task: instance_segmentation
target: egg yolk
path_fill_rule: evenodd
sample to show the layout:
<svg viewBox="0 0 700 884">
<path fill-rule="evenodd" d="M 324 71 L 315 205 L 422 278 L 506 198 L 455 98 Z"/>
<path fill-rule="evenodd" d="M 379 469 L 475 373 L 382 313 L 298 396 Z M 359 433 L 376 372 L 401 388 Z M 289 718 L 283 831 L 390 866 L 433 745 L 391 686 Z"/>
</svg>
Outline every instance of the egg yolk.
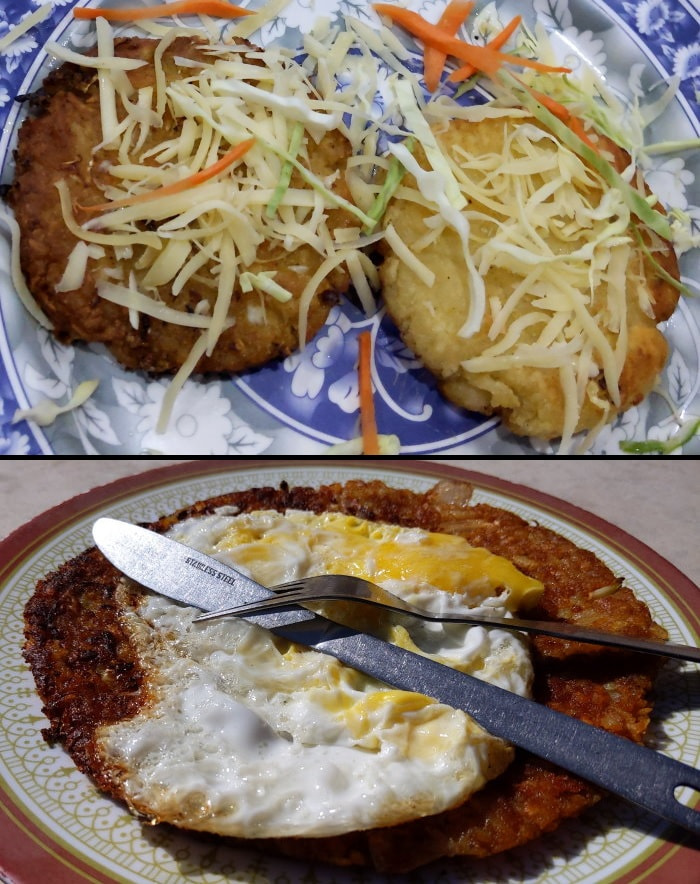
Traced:
<svg viewBox="0 0 700 884">
<path fill-rule="evenodd" d="M 543 591 L 542 583 L 523 574 L 507 559 L 471 545 L 462 537 L 374 522 L 338 513 L 314 514 L 292 511 L 285 515 L 287 529 L 266 525 L 265 520 L 253 520 L 249 523 L 238 524 L 225 534 L 216 547 L 220 550 L 235 550 L 235 561 L 248 568 L 255 577 L 265 583 L 265 573 L 277 564 L 295 563 L 308 574 L 328 573 L 355 576 L 380 584 L 388 581 L 409 582 L 415 586 L 424 586 L 451 593 L 469 593 L 477 590 L 478 595 L 493 595 L 495 589 L 509 589 L 508 609 L 532 607 Z M 303 576 L 289 571 L 284 578 L 267 581 L 268 585 Z"/>
</svg>

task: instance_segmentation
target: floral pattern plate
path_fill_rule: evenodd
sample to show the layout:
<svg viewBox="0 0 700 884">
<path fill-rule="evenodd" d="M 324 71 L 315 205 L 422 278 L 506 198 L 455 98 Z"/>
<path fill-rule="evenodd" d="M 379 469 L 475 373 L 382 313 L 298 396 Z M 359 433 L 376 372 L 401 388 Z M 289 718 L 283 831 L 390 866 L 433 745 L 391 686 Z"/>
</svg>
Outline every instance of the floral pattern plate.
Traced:
<svg viewBox="0 0 700 884">
<path fill-rule="evenodd" d="M 100 346 L 60 346 L 25 313 L 11 287 L 9 242 L 0 233 L 0 454 L 135 454 L 190 455 L 323 453 L 329 445 L 357 437 L 359 424 L 356 368 L 358 332 L 370 329 L 374 342 L 373 376 L 379 432 L 399 436 L 402 454 L 554 454 L 556 447 L 514 437 L 493 420 L 451 406 L 438 392 L 431 376 L 403 344 L 381 308 L 368 317 L 346 301 L 333 310 L 324 328 L 306 348 L 282 361 L 232 379 L 203 382 L 190 378 L 177 399 L 168 431 L 157 435 L 155 425 L 167 382 L 124 370 Z M 552 34 L 557 52 L 574 67 L 587 61 L 625 96 L 677 75 L 682 84 L 676 98 L 650 131 L 651 141 L 697 137 L 700 132 L 700 8 L 695 0 L 556 0 L 497 0 L 498 13 L 505 17 L 520 12 L 530 26 L 538 19 Z M 668 439 L 682 422 L 700 415 L 700 303 L 685 298 L 665 329 L 672 349 L 659 389 L 598 436 L 592 451 L 601 454 L 618 454 L 620 440 Z M 55 40 L 81 49 L 90 44 L 91 26 L 72 19 L 73 0 L 4 0 L 0 9 L 0 38 L 40 5 L 52 7 L 47 18 L 0 53 L 0 182 L 7 184 L 12 179 L 12 151 L 23 111 L 14 98 L 36 88 L 47 69 L 46 40 Z M 315 17 L 322 14 L 334 21 L 348 15 L 371 21 L 374 14 L 366 0 L 290 0 L 277 17 L 252 39 L 265 44 L 276 40 L 295 47 Z M 647 179 L 665 203 L 687 211 L 695 224 L 700 226 L 700 150 L 659 158 Z M 31 421 L 12 422 L 16 411 L 47 400 L 63 406 L 82 380 L 99 379 L 98 389 L 82 407 L 64 414 L 43 430 Z M 683 255 L 682 273 L 687 282 L 698 281 L 699 249 Z M 435 17 L 445 0 L 411 0 L 413 7 Z M 681 453 L 700 453 L 700 437 L 686 444 Z M 130 0 L 111 0 L 110 5 L 133 5 Z M 257 9 L 261 0 L 243 4 Z"/>
<path fill-rule="evenodd" d="M 380 479 L 395 487 L 424 491 L 440 478 L 458 478 L 475 484 L 475 500 L 499 506 L 545 525 L 595 553 L 649 605 L 655 619 L 667 629 L 672 640 L 697 645 L 700 633 L 697 587 L 666 560 L 613 525 L 567 503 L 524 487 L 447 465 L 407 461 L 390 468 L 382 461 L 352 462 L 253 460 L 232 468 L 230 460 L 190 461 L 126 478 L 91 491 L 39 516 L 0 543 L 0 632 L 4 641 L 0 688 L 0 881 L 12 884 L 76 884 L 80 882 L 138 884 L 437 884 L 655 884 L 697 880 L 697 855 L 681 831 L 631 805 L 612 799 L 603 800 L 591 811 L 532 844 L 501 857 L 469 863 L 455 860 L 434 864 L 411 875 L 387 878 L 362 870 L 344 870 L 288 860 L 163 828 L 142 825 L 119 805 L 99 794 L 60 747 L 48 747 L 40 733 L 46 724 L 32 678 L 21 657 L 23 608 L 38 579 L 91 544 L 91 525 L 100 514 L 133 521 L 148 521 L 196 500 L 228 491 L 288 481 L 292 485 L 316 485 L 355 478 Z M 691 663 L 667 663 L 657 683 L 655 712 L 649 738 L 658 749 L 695 767 L 700 763 L 700 684 Z"/>
</svg>

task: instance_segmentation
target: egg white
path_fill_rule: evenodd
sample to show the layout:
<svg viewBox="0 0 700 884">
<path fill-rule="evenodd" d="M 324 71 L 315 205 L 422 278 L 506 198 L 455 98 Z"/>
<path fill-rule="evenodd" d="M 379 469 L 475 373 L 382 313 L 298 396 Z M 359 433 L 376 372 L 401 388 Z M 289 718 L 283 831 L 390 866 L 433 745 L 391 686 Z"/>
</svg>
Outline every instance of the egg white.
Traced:
<svg viewBox="0 0 700 884">
<path fill-rule="evenodd" d="M 189 828 L 240 837 L 326 836 L 392 824 L 441 811 L 462 802 L 508 766 L 513 749 L 481 728 L 464 713 L 417 694 L 392 689 L 322 653 L 293 644 L 236 618 L 194 624 L 198 610 L 149 593 L 136 611 L 125 608 L 124 620 L 150 678 L 151 700 L 134 718 L 101 728 L 98 744 L 107 764 L 119 772 L 128 801 L 138 813 Z M 381 526 L 338 514 L 264 512 L 238 515 L 226 511 L 177 524 L 171 537 L 234 566 L 267 585 L 329 571 L 373 578 L 404 598 L 430 607 L 470 610 L 486 607 L 495 614 L 507 614 L 509 600 L 532 589 L 534 584 L 501 559 L 471 553 L 466 542 L 414 529 Z M 510 632 L 451 624 L 422 623 L 410 617 L 390 618 L 362 605 L 361 625 L 389 640 L 526 696 L 533 677 L 526 641 Z M 465 579 L 457 587 L 458 568 L 449 564 L 458 562 Z"/>
</svg>

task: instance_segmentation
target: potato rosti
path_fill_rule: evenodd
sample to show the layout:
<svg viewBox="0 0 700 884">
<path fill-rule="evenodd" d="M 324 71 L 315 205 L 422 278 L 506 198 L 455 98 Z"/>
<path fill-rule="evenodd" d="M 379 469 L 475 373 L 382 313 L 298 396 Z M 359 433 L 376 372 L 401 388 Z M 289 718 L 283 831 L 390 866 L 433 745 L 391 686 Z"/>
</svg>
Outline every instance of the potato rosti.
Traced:
<svg viewBox="0 0 700 884">
<path fill-rule="evenodd" d="M 262 510 L 342 513 L 374 521 L 458 535 L 499 555 L 506 555 L 523 573 L 545 584 L 535 615 L 574 622 L 584 616 L 587 625 L 656 638 L 665 636 L 662 629 L 654 624 L 646 607 L 624 586 L 599 598 L 593 591 L 619 585 L 612 573 L 594 554 L 547 530 L 490 505 L 470 505 L 471 487 L 446 481 L 423 493 L 393 489 L 379 482 L 351 482 L 316 488 L 261 488 L 221 495 L 160 519 L 149 527 L 164 533 L 190 520 L 218 514 L 239 514 Z M 96 550 L 91 548 L 39 582 L 25 610 L 26 654 L 50 723 L 46 738 L 63 743 L 80 769 L 92 776 L 100 789 L 124 799 L 124 780 L 102 756 L 100 734 L 105 725 L 128 721 L 153 702 L 160 689 L 134 641 L 129 636 L 128 617 L 143 591 L 133 588 L 131 599 L 120 590 L 121 576 Z M 290 855 L 340 864 L 368 864 L 384 871 L 402 872 L 444 856 L 487 856 L 527 842 L 593 804 L 600 796 L 597 790 L 567 773 L 520 752 L 507 770 L 460 807 L 397 826 L 322 838 L 286 838 L 246 842 Z M 650 717 L 648 695 L 658 662 L 649 658 L 542 637 L 533 640 L 534 694 L 539 701 L 637 741 L 642 741 Z"/>
<path fill-rule="evenodd" d="M 485 414 L 498 414 L 513 433 L 549 439 L 599 427 L 649 394 L 665 362 L 668 346 L 656 324 L 671 317 L 679 292 L 657 272 L 659 264 L 674 279 L 680 273 L 672 247 L 653 233 L 639 233 L 621 195 L 537 122 L 519 110 L 499 111 L 476 122 L 456 120 L 435 129 L 435 137 L 449 161 L 463 204 L 456 223 L 443 220 L 451 216 L 438 210 L 439 197 L 416 193 L 416 178 L 409 178 L 389 207 L 385 221 L 416 260 L 408 260 L 388 244 L 381 274 L 386 305 L 407 343 L 435 374 L 445 395 L 461 406 Z M 601 148 L 621 170 L 630 159 L 611 142 L 601 139 Z M 646 238 L 655 260 L 645 257 L 636 235 Z M 417 171 L 428 168 L 423 151 L 416 147 Z"/>
<path fill-rule="evenodd" d="M 194 370 L 237 372 L 291 352 L 320 328 L 338 294 L 349 287 L 349 273 L 335 257 L 332 232 L 358 222 L 334 201 L 350 196 L 339 170 L 351 152 L 332 113 L 296 110 L 294 89 L 309 88 L 294 62 L 245 44 L 213 47 L 189 37 L 177 37 L 171 42 L 137 38 L 116 40 L 113 55 L 144 64 L 123 70 L 107 55 L 108 80 L 103 70 L 67 63 L 49 76 L 34 103 L 38 112 L 21 126 L 16 154 L 16 175 L 8 196 L 21 230 L 21 264 L 30 290 L 49 318 L 60 341 L 103 342 L 124 366 L 156 373 L 177 371 L 200 346 Z M 157 203 L 158 189 L 210 168 L 232 147 L 253 135 L 257 142 L 239 162 L 207 182 Z M 273 200 L 293 134 L 299 144 L 287 190 Z M 98 214 L 90 208 L 147 191 L 149 201 Z M 309 181 L 309 174 L 328 188 L 325 197 Z M 280 97 L 266 100 L 275 77 Z"/>
</svg>

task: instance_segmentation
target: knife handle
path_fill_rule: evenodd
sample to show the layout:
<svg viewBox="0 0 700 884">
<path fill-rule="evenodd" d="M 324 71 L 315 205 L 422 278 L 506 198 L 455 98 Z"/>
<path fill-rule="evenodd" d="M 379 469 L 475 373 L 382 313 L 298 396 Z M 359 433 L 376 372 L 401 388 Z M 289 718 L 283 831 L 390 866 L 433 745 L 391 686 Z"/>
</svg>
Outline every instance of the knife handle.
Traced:
<svg viewBox="0 0 700 884">
<path fill-rule="evenodd" d="M 468 714 L 492 734 L 553 763 L 700 836 L 700 811 L 681 802 L 676 794 L 680 787 L 689 787 L 700 793 L 700 771 L 658 752 L 434 661 L 397 647 L 371 635 L 346 633 L 315 643 L 315 647 L 396 687 L 425 694 Z M 700 794 L 696 794 L 693 803 L 698 806 Z"/>
</svg>

